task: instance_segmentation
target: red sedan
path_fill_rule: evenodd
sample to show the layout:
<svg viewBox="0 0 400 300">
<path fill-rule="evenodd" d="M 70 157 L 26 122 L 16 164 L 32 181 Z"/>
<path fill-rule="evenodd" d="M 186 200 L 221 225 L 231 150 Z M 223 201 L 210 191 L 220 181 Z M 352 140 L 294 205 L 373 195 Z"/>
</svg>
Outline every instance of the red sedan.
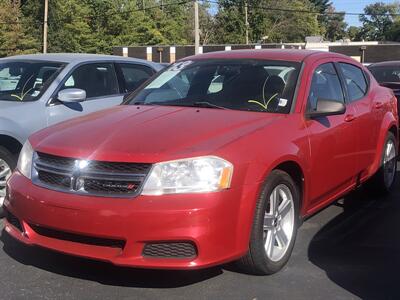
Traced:
<svg viewBox="0 0 400 300">
<path fill-rule="evenodd" d="M 301 221 L 367 181 L 381 193 L 389 193 L 395 181 L 398 138 L 397 103 L 392 91 L 378 85 L 367 69 L 352 59 L 338 54 L 295 50 L 266 50 L 211 53 L 187 58 L 172 65 L 128 98 L 124 105 L 65 122 L 34 134 L 24 146 L 17 169 L 8 182 L 5 208 L 7 215 L 5 229 L 13 237 L 28 245 L 37 245 L 65 253 L 107 261 L 117 265 L 148 268 L 190 269 L 207 267 L 237 260 L 242 268 L 254 274 L 271 274 L 282 268 L 289 259 Z"/>
</svg>

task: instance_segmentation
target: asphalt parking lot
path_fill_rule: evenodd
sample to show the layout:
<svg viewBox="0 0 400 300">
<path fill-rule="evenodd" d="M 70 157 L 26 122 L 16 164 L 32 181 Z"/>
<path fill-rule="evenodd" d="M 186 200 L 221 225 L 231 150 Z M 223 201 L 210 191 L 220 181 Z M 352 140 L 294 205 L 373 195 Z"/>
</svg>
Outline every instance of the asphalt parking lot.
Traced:
<svg viewBox="0 0 400 300">
<path fill-rule="evenodd" d="M 104 263 L 68 256 L 37 248 L 26 247 L 13 240 L 3 230 L 0 237 L 0 299 L 190 299 L 376 299 L 398 299 L 400 295 L 400 287 L 398 271 L 400 266 L 400 182 L 398 178 L 396 191 L 388 198 L 373 197 L 363 191 L 355 192 L 306 221 L 300 229 L 294 251 L 290 262 L 280 273 L 267 277 L 251 276 L 239 273 L 230 265 L 206 270 L 186 272 L 180 271 L 161 271 L 120 268 Z"/>
</svg>

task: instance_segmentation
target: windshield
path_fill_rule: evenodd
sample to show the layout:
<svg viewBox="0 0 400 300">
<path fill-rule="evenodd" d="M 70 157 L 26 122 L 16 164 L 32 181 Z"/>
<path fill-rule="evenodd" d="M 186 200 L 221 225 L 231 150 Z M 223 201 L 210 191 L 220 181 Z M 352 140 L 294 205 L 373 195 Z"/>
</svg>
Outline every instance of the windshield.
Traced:
<svg viewBox="0 0 400 300">
<path fill-rule="evenodd" d="M 55 78 L 64 66 L 62 63 L 39 61 L 36 62 L 32 61 L 14 61 L 12 62 L 0 62 L 0 100 L 7 101 L 34 101 L 40 98 L 50 84 Z"/>
<path fill-rule="evenodd" d="M 394 66 L 370 66 L 369 69 L 379 83 L 400 82 L 400 67 Z"/>
<path fill-rule="evenodd" d="M 300 63 L 280 61 L 240 60 L 207 60 L 191 61 L 180 61 L 172 65 L 141 89 L 136 92 L 127 100 L 126 104 L 161 105 L 187 106 L 254 111 L 281 113 L 289 113 L 291 107 L 300 67 Z"/>
</svg>

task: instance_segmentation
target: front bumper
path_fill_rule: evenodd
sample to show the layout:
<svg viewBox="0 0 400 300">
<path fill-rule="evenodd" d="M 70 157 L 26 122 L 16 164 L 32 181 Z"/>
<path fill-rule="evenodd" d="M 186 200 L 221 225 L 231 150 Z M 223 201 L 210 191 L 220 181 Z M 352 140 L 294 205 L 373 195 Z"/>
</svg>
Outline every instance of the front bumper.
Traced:
<svg viewBox="0 0 400 300">
<path fill-rule="evenodd" d="M 6 220 L 5 229 L 11 236 L 28 245 L 35 245 L 74 255 L 111 262 L 116 265 L 147 268 L 186 269 L 208 267 L 237 259 L 246 253 L 249 239 L 258 184 L 249 185 L 216 193 L 154 196 L 141 196 L 130 199 L 122 199 L 84 196 L 58 192 L 33 185 L 30 181 L 16 171 L 8 182 L 8 194 L 4 203 L 7 211 L 17 218 L 21 225 L 20 229 L 12 222 Z M 147 257 L 142 254 L 146 244 L 162 242 L 189 242 L 195 246 L 197 252 L 194 257 L 181 258 Z M 79 239 L 60 239 L 55 235 L 43 235 L 36 226 L 75 236 L 91 237 L 98 240 L 124 241 L 121 247 L 86 242 L 85 238 Z"/>
</svg>

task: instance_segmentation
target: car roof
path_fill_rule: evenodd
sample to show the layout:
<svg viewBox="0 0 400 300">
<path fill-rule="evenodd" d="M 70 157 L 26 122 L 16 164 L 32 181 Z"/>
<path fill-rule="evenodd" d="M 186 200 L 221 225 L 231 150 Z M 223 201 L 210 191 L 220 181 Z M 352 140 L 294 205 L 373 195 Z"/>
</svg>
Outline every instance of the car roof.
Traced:
<svg viewBox="0 0 400 300">
<path fill-rule="evenodd" d="M 304 61 L 307 57 L 311 56 L 315 56 L 319 58 L 328 57 L 348 57 L 341 54 L 330 52 L 310 50 L 286 49 L 252 49 L 250 50 L 239 50 L 225 51 L 211 52 L 203 54 L 187 57 L 183 60 L 191 60 L 214 59 L 253 59 L 276 60 L 291 61 L 296 62 L 300 62 Z"/>
<path fill-rule="evenodd" d="M 71 63 L 77 63 L 89 61 L 102 61 L 106 60 L 121 61 L 130 62 L 145 63 L 149 65 L 154 65 L 161 66 L 160 64 L 140 59 L 111 55 L 90 54 L 78 53 L 51 53 L 47 54 L 32 54 L 11 56 L 6 58 L 2 58 L 1 60 L 37 60 L 58 62 Z"/>
<path fill-rule="evenodd" d="M 392 66 L 400 66 L 400 61 L 383 61 L 385 62 L 380 62 L 371 64 L 367 67 L 375 67 Z"/>
</svg>

